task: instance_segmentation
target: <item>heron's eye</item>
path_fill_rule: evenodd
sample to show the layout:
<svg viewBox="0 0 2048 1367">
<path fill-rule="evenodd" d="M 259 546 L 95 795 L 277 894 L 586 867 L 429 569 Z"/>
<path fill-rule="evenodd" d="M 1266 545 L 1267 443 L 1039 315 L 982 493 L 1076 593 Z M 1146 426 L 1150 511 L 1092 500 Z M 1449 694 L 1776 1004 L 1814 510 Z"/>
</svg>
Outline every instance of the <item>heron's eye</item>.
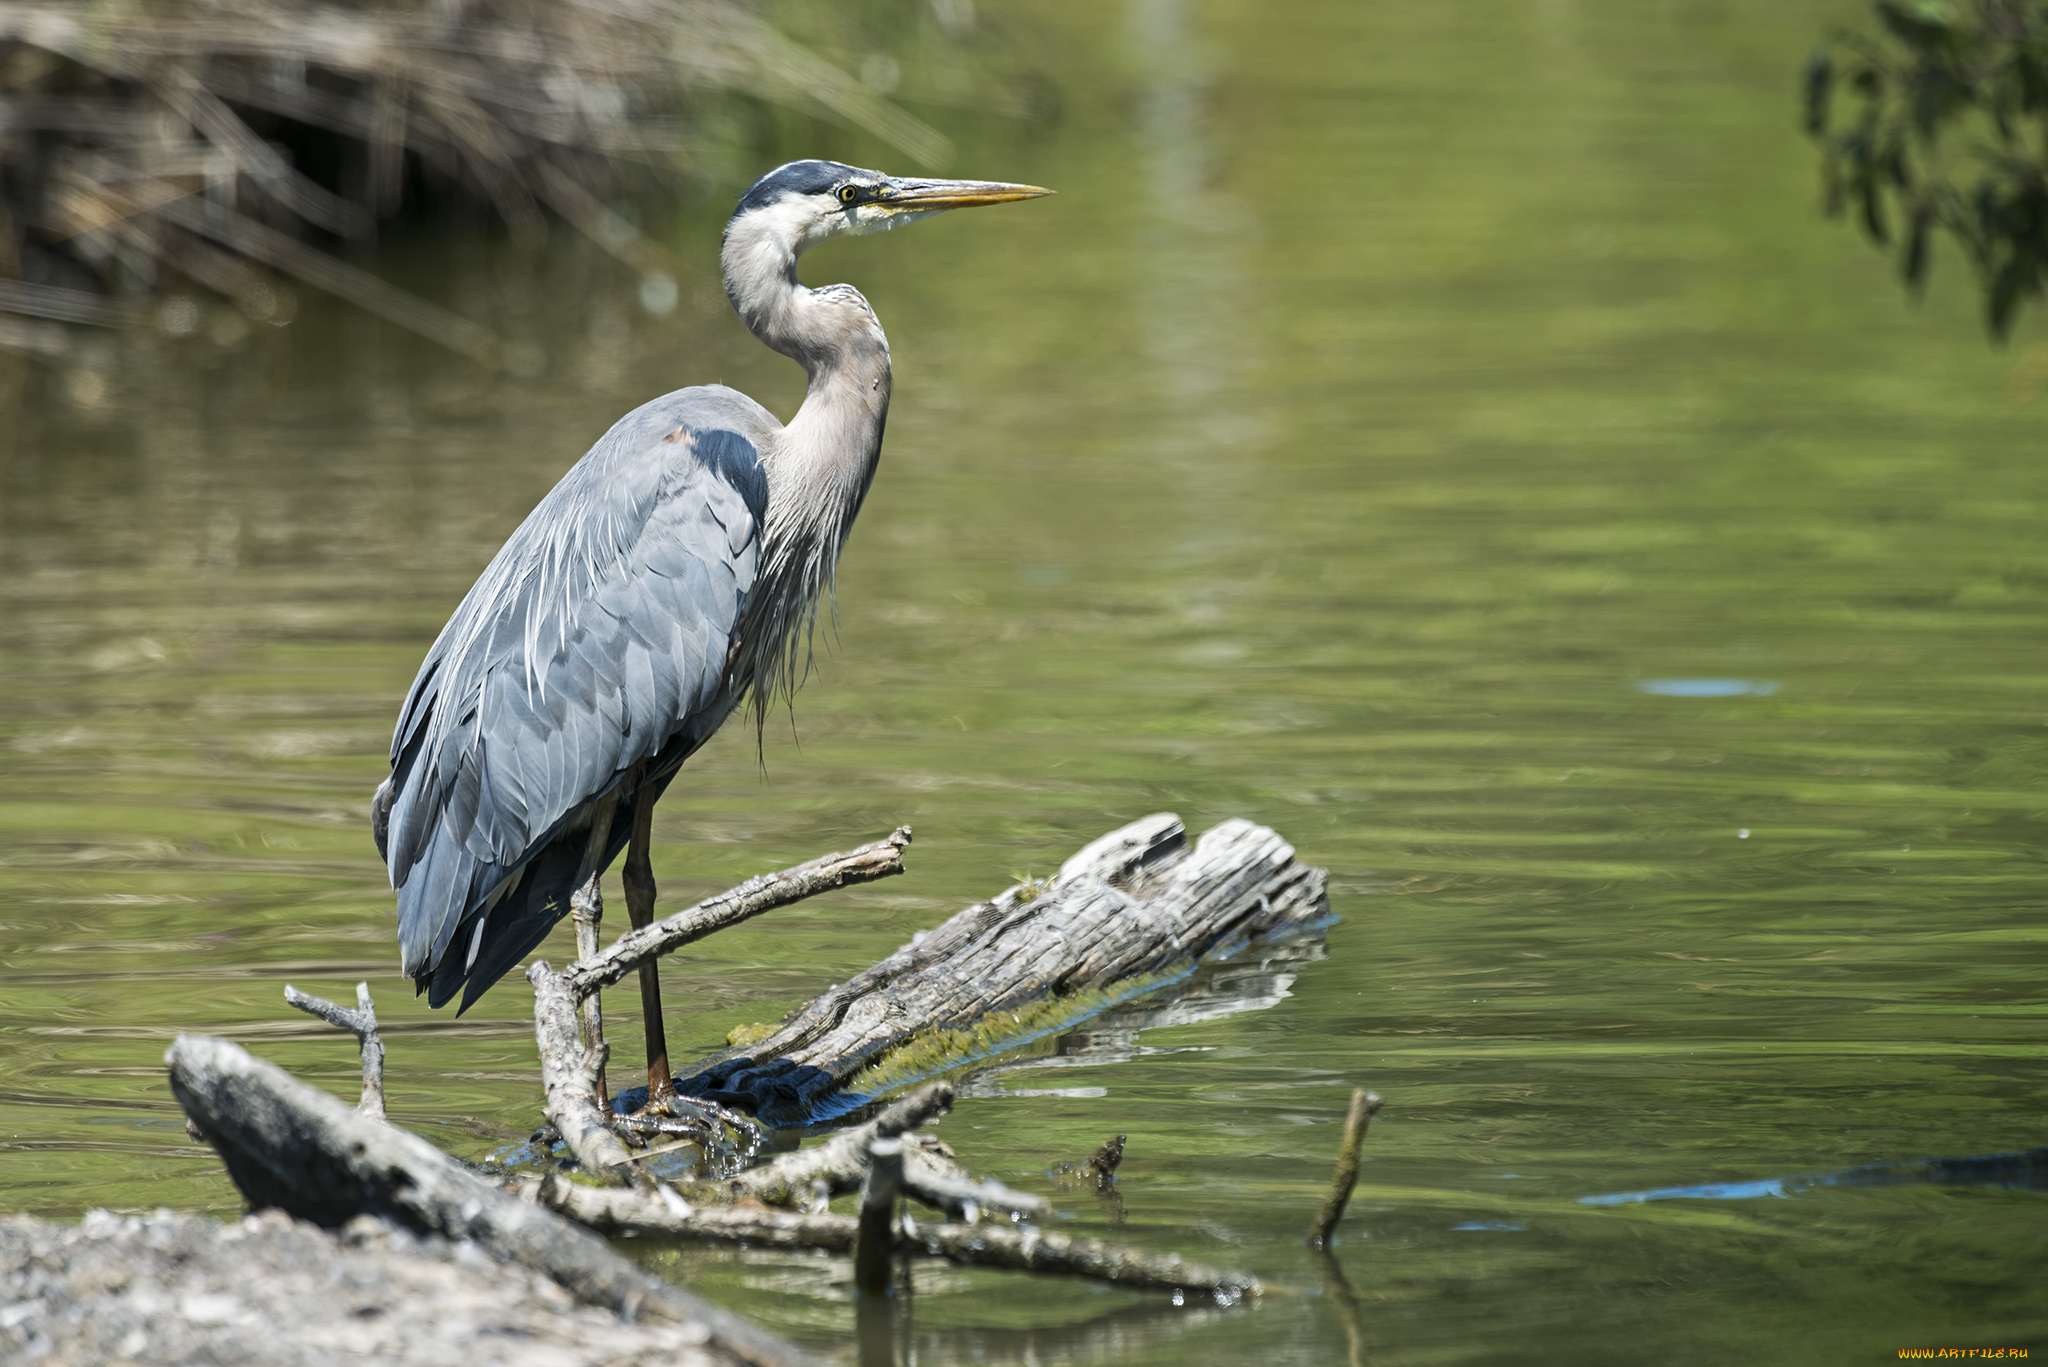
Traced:
<svg viewBox="0 0 2048 1367">
<path fill-rule="evenodd" d="M 860 191 L 853 185 L 849 184 L 841 187 L 838 192 L 838 197 L 842 203 L 850 205 L 856 202 Z"/>
</svg>

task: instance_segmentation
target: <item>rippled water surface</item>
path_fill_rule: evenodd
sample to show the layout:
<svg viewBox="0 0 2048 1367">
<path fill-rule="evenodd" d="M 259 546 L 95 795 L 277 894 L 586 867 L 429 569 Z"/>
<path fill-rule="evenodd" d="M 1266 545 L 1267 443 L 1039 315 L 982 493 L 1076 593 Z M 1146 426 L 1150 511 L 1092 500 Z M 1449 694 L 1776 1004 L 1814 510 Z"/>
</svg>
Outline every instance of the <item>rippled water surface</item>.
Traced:
<svg viewBox="0 0 2048 1367">
<path fill-rule="evenodd" d="M 1990 350 L 1956 259 L 1915 307 L 1849 230 L 1818 220 L 1811 153 L 1794 131 L 1793 71 L 1835 9 L 1766 3 L 996 6 L 1049 63 L 1061 115 L 1035 124 L 943 110 L 961 172 L 1051 184 L 1060 197 L 819 251 L 806 276 L 857 282 L 892 332 L 898 388 L 883 468 L 843 567 L 837 645 L 787 727 L 720 737 L 663 804 L 655 865 L 666 904 L 912 823 L 911 876 L 776 914 L 679 955 L 666 972 L 676 1053 L 708 1053 L 735 1024 L 770 1020 L 959 908 L 1147 811 L 1267 822 L 1333 875 L 1328 952 L 1245 972 L 1184 1011 L 1112 1021 L 980 1086 L 939 1129 L 971 1166 L 1035 1191 L 1114 1132 L 1130 1135 L 1117 1206 L 1058 1192 L 1073 1229 L 1252 1268 L 1277 1289 L 1258 1310 L 1221 1313 L 1055 1282 L 924 1270 L 908 1335 L 919 1362 L 1857 1362 L 1918 1345 L 2048 1345 L 2048 1195 L 1991 1186 L 1784 1184 L 1790 1196 L 1589 1204 L 1585 1196 L 1797 1177 L 1865 1164 L 2038 1148 L 2044 1132 L 2042 857 L 2048 411 L 2025 394 L 2026 345 Z M 616 414 L 668 387 L 724 379 L 789 413 L 800 379 L 727 314 L 711 270 L 720 207 L 681 217 L 682 308 L 650 318 L 615 265 L 570 241 L 529 253 L 478 236 L 390 243 L 374 265 L 525 343 L 538 373 L 497 377 L 309 297 L 291 328 L 246 338 L 89 337 L 56 364 L 9 362 L 0 475 L 0 1190 L 10 1208 L 237 1207 L 216 1161 L 184 1139 L 159 1063 L 173 1031 L 214 1030 L 352 1096 L 353 1049 L 282 1005 L 284 982 L 338 997 L 367 976 L 386 1022 L 396 1116 L 467 1157 L 522 1139 L 540 1110 L 526 987 L 513 977 L 461 1021 L 413 1001 L 397 974 L 391 901 L 363 819 L 399 698 L 434 631 L 510 528 Z M 850 1353 L 843 1265 L 650 1249 L 654 1262 L 783 1331 Z M 1387 1097 L 1332 1273 L 1302 1246 L 1354 1084 Z M 797 151 L 891 159 L 829 130 Z"/>
</svg>

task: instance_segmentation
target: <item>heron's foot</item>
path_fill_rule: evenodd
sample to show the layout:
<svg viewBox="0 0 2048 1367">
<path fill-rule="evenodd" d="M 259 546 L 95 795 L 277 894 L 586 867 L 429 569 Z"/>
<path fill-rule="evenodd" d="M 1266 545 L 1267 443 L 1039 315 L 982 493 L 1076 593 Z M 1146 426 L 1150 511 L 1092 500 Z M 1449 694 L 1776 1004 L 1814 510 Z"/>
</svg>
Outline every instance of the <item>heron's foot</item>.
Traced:
<svg viewBox="0 0 2048 1367">
<path fill-rule="evenodd" d="M 610 1118 L 613 1130 L 630 1149 L 646 1152 L 647 1156 L 692 1148 L 700 1150 L 699 1175 L 715 1179 L 735 1174 L 752 1165 L 764 1145 L 765 1135 L 752 1119 L 703 1098 L 684 1097 L 671 1090 L 669 1094 L 626 1114 L 615 1114 Z M 621 1105 L 645 1095 L 637 1090 L 622 1096 Z"/>
<path fill-rule="evenodd" d="M 731 1132 L 747 1145 L 758 1145 L 764 1134 L 756 1122 L 743 1114 L 705 1098 L 682 1096 L 670 1082 L 668 1089 L 618 1120 L 633 1129 L 679 1134 Z"/>
</svg>

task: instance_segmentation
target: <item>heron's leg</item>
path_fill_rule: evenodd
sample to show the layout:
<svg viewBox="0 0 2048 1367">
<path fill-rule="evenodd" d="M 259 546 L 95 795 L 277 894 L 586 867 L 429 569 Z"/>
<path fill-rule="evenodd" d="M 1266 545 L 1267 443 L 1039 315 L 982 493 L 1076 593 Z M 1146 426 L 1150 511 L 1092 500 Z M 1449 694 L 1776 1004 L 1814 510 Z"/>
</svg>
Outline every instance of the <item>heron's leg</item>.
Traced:
<svg viewBox="0 0 2048 1367">
<path fill-rule="evenodd" d="M 653 922 L 656 887 L 650 864 L 651 818 L 658 792 L 651 786 L 643 786 L 634 798 L 633 823 L 623 881 L 629 917 L 635 930 Z M 648 1058 L 648 1100 L 650 1104 L 675 1092 L 669 1069 L 656 961 L 650 960 L 639 969 Z"/>
</svg>

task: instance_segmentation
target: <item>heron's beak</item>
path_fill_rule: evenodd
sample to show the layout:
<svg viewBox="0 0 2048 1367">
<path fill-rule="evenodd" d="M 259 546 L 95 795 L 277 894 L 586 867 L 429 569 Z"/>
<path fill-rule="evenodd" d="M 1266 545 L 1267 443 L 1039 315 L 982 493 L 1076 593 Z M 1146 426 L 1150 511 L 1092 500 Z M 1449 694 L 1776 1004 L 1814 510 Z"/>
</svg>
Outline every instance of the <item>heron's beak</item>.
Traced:
<svg viewBox="0 0 2048 1367">
<path fill-rule="evenodd" d="M 870 203 L 885 214 L 921 214 L 947 210 L 1005 203 L 1050 195 L 1053 191 L 1036 186 L 1010 183 L 951 180 L 892 179 L 883 193 Z"/>
</svg>

